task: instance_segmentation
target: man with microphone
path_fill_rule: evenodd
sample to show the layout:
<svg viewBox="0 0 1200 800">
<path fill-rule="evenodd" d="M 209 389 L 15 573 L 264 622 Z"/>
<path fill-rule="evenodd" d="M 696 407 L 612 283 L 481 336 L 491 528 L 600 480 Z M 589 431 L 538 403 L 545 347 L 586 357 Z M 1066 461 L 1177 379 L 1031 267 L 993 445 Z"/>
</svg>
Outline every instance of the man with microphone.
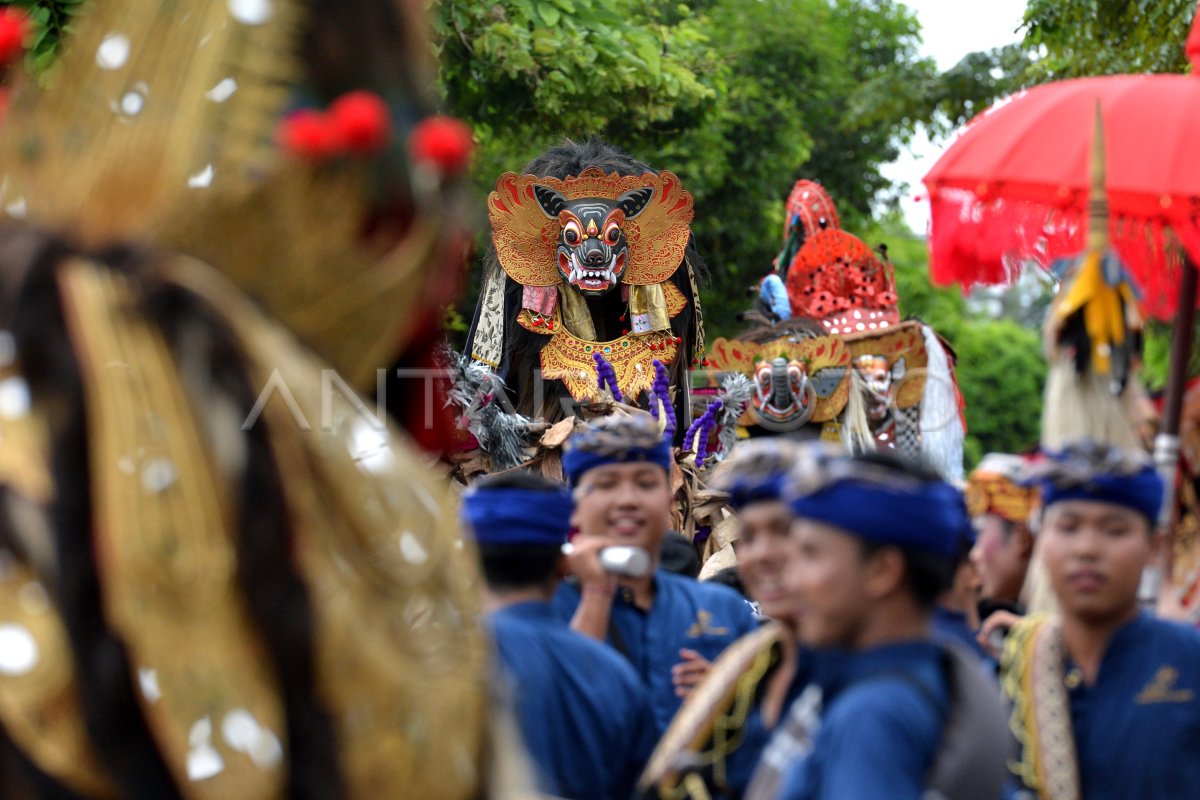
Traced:
<svg viewBox="0 0 1200 800">
<path fill-rule="evenodd" d="M 628 797 L 657 737 L 649 700 L 641 681 L 630 665 L 607 647 L 573 631 L 558 616 L 549 602 L 565 569 L 562 551 L 572 512 L 572 498 L 564 488 L 529 472 L 494 476 L 480 481 L 464 497 L 462 514 L 478 545 L 485 579 L 488 620 L 498 658 L 500 690 L 511 697 L 525 745 L 536 767 L 539 792 L 568 800 L 610 800 Z"/>
<path fill-rule="evenodd" d="M 711 662 L 733 641 L 758 626 L 752 610 L 741 596 L 726 587 L 698 582 L 657 568 L 661 543 L 670 526 L 674 497 L 669 485 L 672 451 L 648 416 L 598 418 L 567 441 L 562 464 L 576 503 L 573 522 L 578 531 L 568 562 L 575 581 L 562 583 L 555 597 L 555 606 L 576 631 L 609 644 L 632 664 L 650 695 L 658 735 L 664 731 L 688 692 L 703 678 Z M 604 566 L 603 551 L 616 547 L 646 550 L 654 569 L 638 577 L 620 576 Z"/>
</svg>

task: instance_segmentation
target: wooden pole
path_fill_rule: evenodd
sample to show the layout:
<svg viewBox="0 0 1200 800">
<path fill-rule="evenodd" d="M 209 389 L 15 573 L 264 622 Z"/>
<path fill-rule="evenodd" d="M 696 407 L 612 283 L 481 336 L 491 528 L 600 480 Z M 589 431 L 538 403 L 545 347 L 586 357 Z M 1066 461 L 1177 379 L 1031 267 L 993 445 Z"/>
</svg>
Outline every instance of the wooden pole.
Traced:
<svg viewBox="0 0 1200 800">
<path fill-rule="evenodd" d="M 1168 378 L 1164 401 L 1164 409 L 1161 427 L 1155 441 L 1155 462 L 1166 485 L 1160 521 L 1174 540 L 1172 526 L 1175 501 L 1175 487 L 1180 451 L 1180 430 L 1184 393 L 1195 332 L 1196 305 L 1198 276 L 1196 266 L 1189 256 L 1184 257 L 1176 315 L 1174 319 Z"/>
</svg>

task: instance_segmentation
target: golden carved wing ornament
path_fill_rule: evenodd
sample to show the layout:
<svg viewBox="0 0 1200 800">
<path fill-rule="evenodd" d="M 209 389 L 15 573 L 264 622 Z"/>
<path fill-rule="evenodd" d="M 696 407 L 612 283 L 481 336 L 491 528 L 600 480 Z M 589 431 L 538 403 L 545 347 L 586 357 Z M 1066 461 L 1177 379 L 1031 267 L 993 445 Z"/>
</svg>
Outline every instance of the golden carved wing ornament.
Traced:
<svg viewBox="0 0 1200 800">
<path fill-rule="evenodd" d="M 630 259 L 623 282 L 634 285 L 647 285 L 660 283 L 669 279 L 683 261 L 690 234 L 690 224 L 694 216 L 693 200 L 691 194 L 683 190 L 678 178 L 672 172 L 664 170 L 656 176 L 648 175 L 645 185 L 655 187 L 654 194 L 642 212 L 626 222 L 624 226 L 629 243 Z"/>
<path fill-rule="evenodd" d="M 683 261 L 694 212 L 692 196 L 683 190 L 678 178 L 670 171 L 629 177 L 589 167 L 576 176 L 560 179 L 508 172 L 501 175 L 487 201 L 493 240 L 501 266 L 514 281 L 529 286 L 557 285 L 560 276 L 555 262 L 560 228 L 558 220 L 547 215 L 535 197 L 534 186 L 543 186 L 561 192 L 569 201 L 592 197 L 615 200 L 629 190 L 653 186 L 654 193 L 644 209 L 623 225 L 629 246 L 629 262 L 622 282 L 631 285 L 652 285 L 667 281 Z"/>
<path fill-rule="evenodd" d="M 559 275 L 555 262 L 559 225 L 557 219 L 549 217 L 541 208 L 534 195 L 533 187 L 540 184 L 555 187 L 556 181 L 508 172 L 498 178 L 495 191 L 488 196 L 488 210 L 493 242 L 502 268 L 515 282 L 530 286 L 552 286 L 558 283 Z"/>
</svg>

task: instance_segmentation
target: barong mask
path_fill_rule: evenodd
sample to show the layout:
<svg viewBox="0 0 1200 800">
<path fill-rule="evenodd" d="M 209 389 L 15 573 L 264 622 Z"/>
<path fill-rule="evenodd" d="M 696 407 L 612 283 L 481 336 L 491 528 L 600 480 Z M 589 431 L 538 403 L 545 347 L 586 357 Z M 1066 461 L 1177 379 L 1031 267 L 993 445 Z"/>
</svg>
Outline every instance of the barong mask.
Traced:
<svg viewBox="0 0 1200 800">
<path fill-rule="evenodd" d="M 542 186 L 535 186 L 534 191 L 544 211 L 558 220 L 561 230 L 557 253 L 558 268 L 563 279 L 586 294 L 601 294 L 612 290 L 624 275 L 629 253 L 628 242 L 622 227 L 627 219 L 635 217 L 645 208 L 653 190 L 645 188 L 625 193 L 615 203 L 603 198 L 586 198 L 572 202 L 559 192 Z"/>
<path fill-rule="evenodd" d="M 619 283 L 641 286 L 657 285 L 667 280 L 682 263 L 693 216 L 693 200 L 670 171 L 628 177 L 591 168 L 564 180 L 511 173 L 502 174 L 488 200 L 494 242 L 501 267 L 515 281 L 529 287 L 555 286 L 560 278 L 583 293 L 596 295 L 608 292 Z"/>
</svg>

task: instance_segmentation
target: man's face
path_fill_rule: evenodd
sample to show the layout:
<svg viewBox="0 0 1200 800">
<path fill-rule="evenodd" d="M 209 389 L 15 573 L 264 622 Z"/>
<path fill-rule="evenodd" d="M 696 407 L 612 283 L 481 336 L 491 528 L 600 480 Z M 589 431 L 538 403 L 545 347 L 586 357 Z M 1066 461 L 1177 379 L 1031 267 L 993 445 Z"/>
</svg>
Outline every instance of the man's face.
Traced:
<svg viewBox="0 0 1200 800">
<path fill-rule="evenodd" d="M 737 557 L 737 569 L 749 596 L 758 603 L 763 614 L 784 624 L 796 625 L 799 602 L 796 563 L 799 545 L 791 535 L 792 516 L 789 507 L 781 500 L 754 502 L 739 511 L 740 531 L 734 546 Z"/>
<path fill-rule="evenodd" d="M 1118 619 L 1136 609 L 1137 591 L 1142 572 L 1151 558 L 1154 543 L 1148 519 L 1124 506 L 1094 500 L 1065 500 L 1053 504 L 1046 510 L 1039 536 L 1043 557 L 1050 581 L 1064 613 L 1089 621 L 1102 622 Z"/>
<path fill-rule="evenodd" d="M 798 518 L 791 527 L 797 548 L 794 570 L 799 597 L 799 627 L 801 640 L 815 647 L 848 647 L 852 645 L 863 625 L 868 608 L 867 582 L 868 560 L 863 559 L 860 541 L 833 526 Z"/>
<path fill-rule="evenodd" d="M 974 519 L 978 538 L 970 553 L 970 559 L 979 577 L 981 597 L 1016 603 L 1023 585 L 1028 564 L 1030 545 L 1028 534 L 1001 517 L 993 514 L 981 514 Z"/>
<path fill-rule="evenodd" d="M 616 545 L 644 547 L 652 554 L 656 554 L 670 522 L 673 499 L 665 471 L 659 466 L 645 463 L 606 464 L 588 471 L 581 477 L 576 492 L 576 503 L 573 521 L 582 536 L 609 538 Z"/>
</svg>

